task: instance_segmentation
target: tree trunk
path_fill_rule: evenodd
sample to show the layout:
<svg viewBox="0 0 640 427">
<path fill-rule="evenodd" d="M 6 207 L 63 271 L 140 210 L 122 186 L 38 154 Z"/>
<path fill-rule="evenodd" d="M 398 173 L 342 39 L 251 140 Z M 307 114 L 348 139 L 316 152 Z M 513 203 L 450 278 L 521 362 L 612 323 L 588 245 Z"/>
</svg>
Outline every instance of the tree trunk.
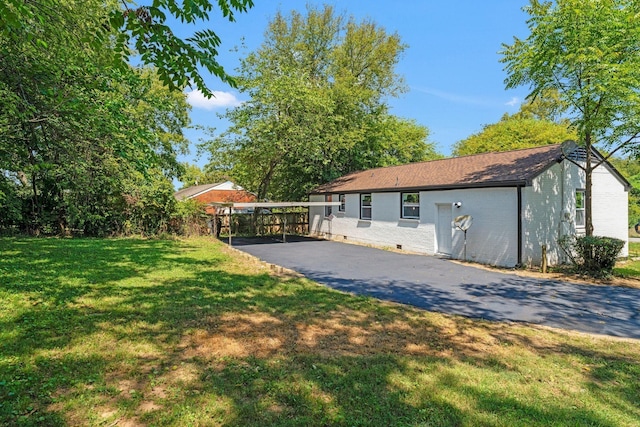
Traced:
<svg viewBox="0 0 640 427">
<path fill-rule="evenodd" d="M 586 159 L 585 172 L 585 201 L 584 199 L 585 207 L 585 231 L 587 236 L 593 236 L 592 207 L 592 156 L 591 147 L 592 149 L 591 133 L 587 131 L 585 138 Z"/>
</svg>

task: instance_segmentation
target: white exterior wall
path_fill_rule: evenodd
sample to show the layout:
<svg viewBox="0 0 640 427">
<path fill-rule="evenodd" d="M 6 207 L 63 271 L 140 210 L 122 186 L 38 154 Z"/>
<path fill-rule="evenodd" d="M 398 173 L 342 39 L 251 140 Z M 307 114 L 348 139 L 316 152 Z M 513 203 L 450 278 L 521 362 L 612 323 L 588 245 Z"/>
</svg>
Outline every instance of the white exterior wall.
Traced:
<svg viewBox="0 0 640 427">
<path fill-rule="evenodd" d="M 338 240 L 345 239 L 378 246 L 395 248 L 399 246 L 404 250 L 428 254 L 434 254 L 438 250 L 436 238 L 437 208 L 439 204 L 451 205 L 456 202 L 462 202 L 462 208 L 452 208 L 452 218 L 462 215 L 472 215 L 473 224 L 467 233 L 467 259 L 482 263 L 505 266 L 517 265 L 517 194 L 515 188 L 488 188 L 484 189 L 429 191 L 420 191 L 420 219 L 401 219 L 401 192 L 379 193 L 372 193 L 372 221 L 360 220 L 360 194 L 347 194 L 345 212 L 338 212 L 337 208 L 333 209 L 334 218 L 330 220 L 324 217 L 324 208 L 310 207 L 310 228 L 312 233 L 325 235 Z M 464 255 L 464 233 L 456 229 L 449 223 L 452 239 L 452 258 L 462 259 Z M 313 195 L 309 201 L 324 201 L 324 195 Z M 338 200 L 338 194 L 333 194 L 333 200 Z"/>
<path fill-rule="evenodd" d="M 511 267 L 517 265 L 518 227 L 517 192 L 516 188 L 486 188 L 440 191 L 426 193 L 432 198 L 453 203 L 458 201 L 462 202 L 462 208 L 453 208 L 452 216 L 469 215 L 473 218 L 473 222 L 467 233 L 467 260 L 492 265 Z M 453 228 L 452 257 L 458 259 L 464 259 L 464 232 Z M 436 218 L 427 218 L 428 222 Z"/>
<path fill-rule="evenodd" d="M 476 262 L 509 267 L 517 265 L 518 221 L 517 188 L 481 188 L 461 190 L 420 191 L 420 220 L 401 219 L 401 192 L 372 193 L 372 220 L 360 220 L 360 194 L 346 194 L 346 212 L 339 212 L 337 207 L 333 208 L 334 219 L 324 218 L 324 207 L 310 207 L 310 229 L 313 234 L 320 234 L 339 240 L 347 239 L 383 247 L 400 247 L 405 250 L 434 255 L 438 250 L 437 236 L 438 204 L 451 205 L 460 200 L 462 208 L 452 208 L 452 218 L 461 215 L 472 215 L 473 224 L 467 233 L 467 248 L 466 259 Z M 571 162 L 565 161 L 554 165 L 533 180 L 532 185 L 522 189 L 522 263 L 526 265 L 541 265 L 541 245 L 547 245 L 547 259 L 550 266 L 567 261 L 557 243 L 562 234 L 584 234 L 584 228 L 575 228 L 575 191 L 585 188 L 584 172 Z M 594 235 L 614 237 L 628 242 L 628 195 L 623 184 L 611 172 L 605 164 L 593 171 L 593 213 Z M 464 233 L 451 225 L 451 258 L 464 259 Z M 313 195 L 310 201 L 325 201 L 324 195 Z M 627 243 L 619 256 L 629 256 Z M 338 201 L 338 194 L 333 194 L 333 200 Z M 564 220 L 564 212 L 568 212 L 568 220 Z"/>
<path fill-rule="evenodd" d="M 621 252 L 620 256 L 624 257 L 628 256 L 628 192 L 625 191 L 624 186 L 609 170 L 604 164 L 594 170 L 592 174 L 592 195 L 593 199 L 592 206 L 592 216 L 594 228 L 594 235 L 612 237 L 624 240 L 626 243 Z"/>
<path fill-rule="evenodd" d="M 556 242 L 564 234 L 584 235 L 584 227 L 575 227 L 575 191 L 586 187 L 584 172 L 571 162 L 565 161 L 551 167 L 535 179 L 531 186 L 523 188 L 523 263 L 529 265 L 541 265 L 541 245 L 547 245 L 547 262 L 552 265 L 568 261 Z M 594 235 L 614 237 L 627 241 L 628 194 L 624 191 L 624 185 L 612 174 L 608 168 L 603 165 L 594 170 L 592 190 L 593 194 L 592 215 L 594 226 Z M 626 244 L 620 256 L 627 256 L 628 249 Z M 564 212 L 568 212 L 568 221 L 564 217 Z"/>
<path fill-rule="evenodd" d="M 522 262 L 526 265 L 540 265 L 542 246 L 547 245 L 547 259 L 550 266 L 564 261 L 564 256 L 557 243 L 562 234 L 575 234 L 575 189 L 584 187 L 584 178 L 576 166 L 568 162 L 562 162 L 554 165 L 534 179 L 532 185 L 522 189 L 522 239 L 523 249 Z M 570 214 L 570 220 L 562 222 L 565 210 Z"/>
</svg>

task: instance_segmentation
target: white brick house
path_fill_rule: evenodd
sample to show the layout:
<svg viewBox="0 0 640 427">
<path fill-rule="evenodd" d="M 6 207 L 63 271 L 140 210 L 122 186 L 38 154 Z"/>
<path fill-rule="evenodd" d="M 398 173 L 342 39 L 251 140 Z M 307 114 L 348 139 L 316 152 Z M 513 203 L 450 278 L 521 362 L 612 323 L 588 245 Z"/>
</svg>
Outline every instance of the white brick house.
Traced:
<svg viewBox="0 0 640 427">
<path fill-rule="evenodd" d="M 465 252 L 464 232 L 455 227 L 455 218 L 468 214 L 474 220 L 467 232 L 466 259 L 497 266 L 539 265 L 541 261 L 541 246 L 546 245 L 549 265 L 561 263 L 565 259 L 556 242 L 562 234 L 584 234 L 584 172 L 568 159 L 581 163 L 585 151 L 569 143 L 498 153 L 490 153 L 375 169 L 350 174 L 315 189 L 310 195 L 310 201 L 341 201 L 340 207 L 310 207 L 310 232 L 337 239 L 347 239 L 378 246 L 398 248 L 428 254 L 440 254 L 463 260 Z M 628 242 L 628 183 L 609 163 L 605 162 L 594 170 L 592 191 L 594 235 L 614 237 Z M 620 256 L 627 256 L 629 247 L 626 243 Z M 601 155 L 594 150 L 595 161 L 601 159 Z"/>
</svg>

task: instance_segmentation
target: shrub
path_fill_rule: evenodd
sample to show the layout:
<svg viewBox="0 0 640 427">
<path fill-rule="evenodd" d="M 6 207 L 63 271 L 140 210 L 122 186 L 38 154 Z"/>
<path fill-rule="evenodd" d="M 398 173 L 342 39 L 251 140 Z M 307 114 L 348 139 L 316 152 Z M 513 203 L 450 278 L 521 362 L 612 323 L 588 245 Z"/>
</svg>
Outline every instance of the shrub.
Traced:
<svg viewBox="0 0 640 427">
<path fill-rule="evenodd" d="M 612 272 L 619 254 L 624 245 L 624 241 L 616 238 L 597 236 L 583 236 L 579 237 L 571 236 L 565 236 L 559 240 L 559 244 L 567 254 L 578 271 L 596 277 L 606 277 L 610 276 Z"/>
<path fill-rule="evenodd" d="M 181 235 L 187 236 L 202 235 L 207 232 L 207 223 L 208 217 L 206 213 L 204 204 L 194 199 L 187 199 L 176 203 L 176 210 L 173 216 L 173 224 L 172 231 Z"/>
</svg>

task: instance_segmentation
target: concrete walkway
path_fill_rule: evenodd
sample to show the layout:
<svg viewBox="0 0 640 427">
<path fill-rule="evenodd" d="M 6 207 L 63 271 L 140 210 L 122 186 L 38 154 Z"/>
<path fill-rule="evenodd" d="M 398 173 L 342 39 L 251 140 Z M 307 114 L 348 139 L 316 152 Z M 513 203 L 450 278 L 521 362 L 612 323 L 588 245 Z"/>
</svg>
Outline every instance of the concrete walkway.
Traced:
<svg viewBox="0 0 640 427">
<path fill-rule="evenodd" d="M 288 237 L 289 242 L 284 244 L 271 239 L 237 238 L 232 242 L 234 247 L 268 262 L 294 270 L 313 280 L 339 290 L 406 304 L 433 311 L 489 320 L 527 322 L 583 332 L 640 339 L 640 289 L 572 284 L 557 281 L 536 279 L 480 269 L 429 256 L 402 254 L 366 247 L 329 241 Z"/>
</svg>

